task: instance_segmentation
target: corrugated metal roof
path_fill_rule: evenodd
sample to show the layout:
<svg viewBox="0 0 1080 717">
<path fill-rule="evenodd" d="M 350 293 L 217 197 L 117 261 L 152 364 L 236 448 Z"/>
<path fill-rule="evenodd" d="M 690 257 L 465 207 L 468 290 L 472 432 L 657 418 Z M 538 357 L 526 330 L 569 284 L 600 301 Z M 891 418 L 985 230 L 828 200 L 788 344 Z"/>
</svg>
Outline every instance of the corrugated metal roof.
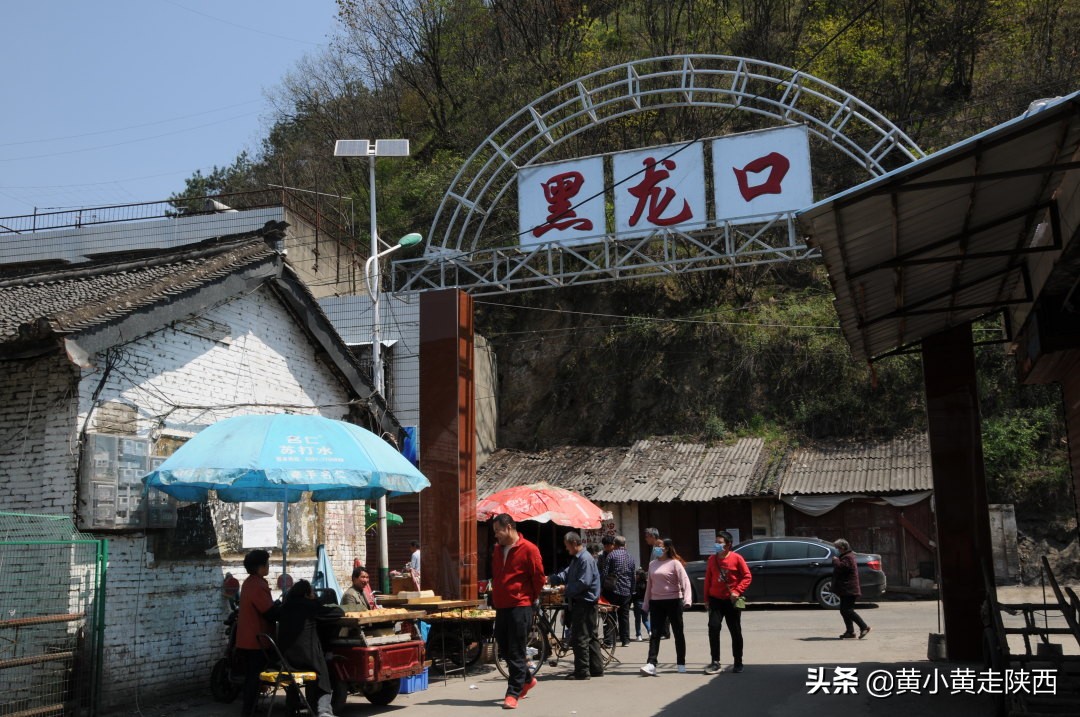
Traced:
<svg viewBox="0 0 1080 717">
<path fill-rule="evenodd" d="M 702 502 L 720 498 L 758 494 L 751 489 L 764 444 L 761 438 L 743 438 L 730 445 L 721 444 L 713 445 L 680 442 L 666 437 L 636 441 L 627 452 L 614 480 L 604 485 L 597 495 L 596 500 L 615 502 L 623 501 L 668 502 L 675 500 Z"/>
<path fill-rule="evenodd" d="M 836 296 L 835 304 L 844 333 L 857 359 L 871 359 L 1002 308 L 1013 306 L 1013 324 L 1020 327 L 1063 245 L 1074 234 L 1080 221 L 1080 200 L 1061 187 L 1075 184 L 1080 153 L 1080 93 L 1075 93 L 1033 114 L 1011 121 L 812 206 L 798 216 L 811 244 L 821 249 Z"/>
<path fill-rule="evenodd" d="M 877 443 L 856 443 L 850 442 L 815 445 L 793 449 L 781 468 L 779 478 L 783 494 L 828 494 L 861 493 L 875 494 L 931 490 L 933 486 L 929 446 L 926 434 L 917 434 Z"/>
<path fill-rule="evenodd" d="M 554 485 L 576 491 L 595 501 L 610 502 L 668 502 L 676 500 L 700 502 L 727 497 L 759 495 L 766 492 L 763 461 L 764 441 L 756 438 L 743 438 L 730 445 L 711 445 L 687 443 L 665 438 L 638 441 L 630 447 L 563 447 L 530 453 L 512 450 L 501 450 L 494 453 L 477 473 L 477 496 L 481 498 L 508 487 L 544 480 Z"/>
<path fill-rule="evenodd" d="M 555 486 L 575 491 L 591 499 L 602 484 L 611 480 L 624 457 L 626 447 L 579 447 L 573 446 L 554 448 L 542 451 L 532 452 L 504 449 L 494 452 L 477 472 L 477 498 L 481 499 L 506 488 L 543 481 Z"/>
</svg>

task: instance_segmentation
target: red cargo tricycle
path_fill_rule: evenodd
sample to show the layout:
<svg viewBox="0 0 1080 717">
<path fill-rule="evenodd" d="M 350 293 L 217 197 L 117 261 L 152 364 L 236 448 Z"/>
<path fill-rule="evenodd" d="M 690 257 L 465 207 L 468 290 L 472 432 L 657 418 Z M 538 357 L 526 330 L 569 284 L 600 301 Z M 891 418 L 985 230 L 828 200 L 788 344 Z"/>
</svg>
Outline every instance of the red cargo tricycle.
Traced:
<svg viewBox="0 0 1080 717">
<path fill-rule="evenodd" d="M 348 613 L 339 620 L 340 634 L 329 643 L 333 657 L 329 662 L 334 690 L 332 702 L 335 713 L 344 705 L 349 694 L 362 695 L 371 703 L 382 706 L 391 703 L 399 693 L 402 679 L 421 674 L 425 668 L 425 646 L 419 635 L 415 621 L 425 616 L 424 611 L 393 610 L 381 609 L 376 611 Z"/>
</svg>

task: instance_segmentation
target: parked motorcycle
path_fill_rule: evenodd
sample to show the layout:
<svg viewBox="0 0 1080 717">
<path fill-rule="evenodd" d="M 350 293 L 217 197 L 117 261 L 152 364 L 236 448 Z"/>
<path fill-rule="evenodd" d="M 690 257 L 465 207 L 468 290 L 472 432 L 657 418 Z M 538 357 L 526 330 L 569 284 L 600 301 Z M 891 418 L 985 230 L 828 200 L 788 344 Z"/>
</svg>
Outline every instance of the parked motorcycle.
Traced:
<svg viewBox="0 0 1080 717">
<path fill-rule="evenodd" d="M 236 647 L 236 632 L 239 609 L 239 596 L 237 594 L 229 598 L 230 611 L 223 623 L 227 646 L 222 657 L 214 663 L 211 674 L 211 693 L 215 700 L 222 703 L 232 703 L 241 692 L 245 680 L 244 667 L 237 654 Z"/>
</svg>

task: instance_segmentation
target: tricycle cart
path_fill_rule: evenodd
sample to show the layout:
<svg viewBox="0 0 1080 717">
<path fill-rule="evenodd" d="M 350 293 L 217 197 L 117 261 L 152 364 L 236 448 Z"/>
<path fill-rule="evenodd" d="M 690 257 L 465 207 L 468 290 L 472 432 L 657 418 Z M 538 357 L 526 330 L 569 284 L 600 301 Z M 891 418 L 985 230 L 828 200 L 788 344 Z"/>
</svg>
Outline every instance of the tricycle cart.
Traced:
<svg viewBox="0 0 1080 717">
<path fill-rule="evenodd" d="M 425 646 L 419 635 L 414 620 L 424 617 L 425 612 L 386 608 L 371 611 L 348 613 L 338 620 L 339 636 L 329 643 L 333 657 L 329 662 L 334 689 L 332 704 L 336 713 L 344 704 L 349 694 L 362 695 L 371 703 L 382 706 L 391 703 L 400 692 L 401 679 L 421 674 L 425 668 Z"/>
</svg>

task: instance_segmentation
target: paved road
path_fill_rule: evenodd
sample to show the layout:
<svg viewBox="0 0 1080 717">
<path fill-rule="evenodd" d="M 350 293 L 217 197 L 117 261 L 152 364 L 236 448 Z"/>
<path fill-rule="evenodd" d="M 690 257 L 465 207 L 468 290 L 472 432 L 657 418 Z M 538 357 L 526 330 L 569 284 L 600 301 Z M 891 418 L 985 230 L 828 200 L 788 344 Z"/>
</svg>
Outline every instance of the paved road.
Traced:
<svg viewBox="0 0 1080 717">
<path fill-rule="evenodd" d="M 676 673 L 673 640 L 662 641 L 658 677 L 640 677 L 637 670 L 646 659 L 647 643 L 634 643 L 617 651 L 620 661 L 603 677 L 586 682 L 564 681 L 570 665 L 566 660 L 554 668 L 545 666 L 539 677 L 539 685 L 519 707 L 518 713 L 531 716 L 632 717 L 730 714 L 739 716 L 858 717 L 902 717 L 919 716 L 982 717 L 992 714 L 991 700 L 985 695 L 949 694 L 955 669 L 980 666 L 926 661 L 928 633 L 938 632 L 936 601 L 885 602 L 859 610 L 874 630 L 864 641 L 836 639 L 844 629 L 838 613 L 809 606 L 752 606 L 744 613 L 745 673 L 708 676 L 701 673 L 709 659 L 705 612 L 687 614 L 688 674 Z M 361 698 L 352 698 L 342 713 L 345 717 L 382 714 L 421 717 L 500 712 L 506 682 L 493 667 L 483 666 L 466 678 L 431 675 L 429 690 L 399 697 L 388 707 L 376 708 Z M 938 676 L 939 694 L 907 694 L 876 698 L 867 693 L 866 678 L 877 669 L 898 677 L 900 669 L 916 670 L 923 680 Z M 187 701 L 142 707 L 144 717 L 161 715 L 238 716 L 240 704 L 220 705 L 194 698 Z M 834 674 L 837 667 L 854 668 L 857 676 L 856 694 L 835 694 Z M 811 693 L 807 683 L 810 669 L 821 668 L 823 680 L 831 694 Z M 730 642 L 722 636 L 722 662 L 728 667 Z M 134 712 L 125 709 L 108 717 L 127 717 Z"/>
</svg>

